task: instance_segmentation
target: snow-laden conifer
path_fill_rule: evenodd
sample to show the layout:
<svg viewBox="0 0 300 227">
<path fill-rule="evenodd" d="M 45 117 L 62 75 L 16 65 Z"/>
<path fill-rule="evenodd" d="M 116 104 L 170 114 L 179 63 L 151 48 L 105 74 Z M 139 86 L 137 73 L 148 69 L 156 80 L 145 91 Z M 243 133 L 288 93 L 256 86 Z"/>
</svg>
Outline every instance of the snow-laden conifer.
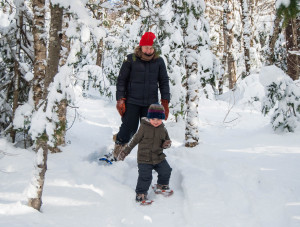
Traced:
<svg viewBox="0 0 300 227">
<path fill-rule="evenodd" d="M 266 96 L 262 104 L 262 111 L 265 115 L 271 112 L 271 121 L 273 129 L 280 132 L 284 131 L 293 132 L 300 122 L 300 89 L 299 84 L 296 83 L 287 75 L 280 69 L 275 66 L 269 66 L 265 67 L 261 70 L 260 77 L 261 82 L 265 87 Z"/>
</svg>

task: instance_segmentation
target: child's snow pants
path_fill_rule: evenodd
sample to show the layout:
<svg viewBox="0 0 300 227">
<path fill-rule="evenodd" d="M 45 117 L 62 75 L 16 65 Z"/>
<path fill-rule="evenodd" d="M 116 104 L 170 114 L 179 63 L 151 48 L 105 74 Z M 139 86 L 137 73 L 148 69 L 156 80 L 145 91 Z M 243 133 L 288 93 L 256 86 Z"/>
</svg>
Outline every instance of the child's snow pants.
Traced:
<svg viewBox="0 0 300 227">
<path fill-rule="evenodd" d="M 139 174 L 136 189 L 136 193 L 139 194 L 147 194 L 148 191 L 152 181 L 153 175 L 152 177 L 152 172 L 153 168 L 158 174 L 158 177 L 157 184 L 164 185 L 169 185 L 170 176 L 171 176 L 172 169 L 166 160 L 163 160 L 163 161 L 155 165 L 149 164 L 138 164 L 138 170 Z"/>
</svg>

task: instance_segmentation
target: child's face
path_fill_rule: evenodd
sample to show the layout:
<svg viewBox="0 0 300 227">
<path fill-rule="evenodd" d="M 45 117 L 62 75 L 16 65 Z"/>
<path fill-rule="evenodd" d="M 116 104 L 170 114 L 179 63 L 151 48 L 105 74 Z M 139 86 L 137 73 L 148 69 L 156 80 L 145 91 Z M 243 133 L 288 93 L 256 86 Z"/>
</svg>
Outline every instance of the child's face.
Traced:
<svg viewBox="0 0 300 227">
<path fill-rule="evenodd" d="M 162 123 L 162 119 L 152 118 L 154 119 L 151 118 L 149 119 L 152 126 L 157 127 L 161 125 Z"/>
</svg>

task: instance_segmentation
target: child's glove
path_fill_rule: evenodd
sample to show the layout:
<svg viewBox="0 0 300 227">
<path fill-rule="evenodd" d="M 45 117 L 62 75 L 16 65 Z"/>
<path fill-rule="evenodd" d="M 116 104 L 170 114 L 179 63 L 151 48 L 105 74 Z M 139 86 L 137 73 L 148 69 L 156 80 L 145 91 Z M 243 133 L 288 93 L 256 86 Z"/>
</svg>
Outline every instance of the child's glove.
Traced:
<svg viewBox="0 0 300 227">
<path fill-rule="evenodd" d="M 165 140 L 162 145 L 162 148 L 165 149 L 172 147 L 171 146 L 172 141 L 170 140 Z"/>
</svg>

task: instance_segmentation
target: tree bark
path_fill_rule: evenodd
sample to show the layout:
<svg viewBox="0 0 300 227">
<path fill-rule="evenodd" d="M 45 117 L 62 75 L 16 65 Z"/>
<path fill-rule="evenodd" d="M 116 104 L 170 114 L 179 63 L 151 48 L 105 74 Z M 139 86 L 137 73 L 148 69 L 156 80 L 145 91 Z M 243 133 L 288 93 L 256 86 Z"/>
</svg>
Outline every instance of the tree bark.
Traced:
<svg viewBox="0 0 300 227">
<path fill-rule="evenodd" d="M 185 48 L 185 58 L 186 80 L 186 112 L 185 143 L 185 147 L 193 147 L 197 146 L 199 142 L 198 123 L 198 107 L 199 99 L 200 79 L 198 75 L 198 64 L 197 60 L 193 57 L 197 52 L 198 46 L 199 48 L 199 43 L 189 43 L 189 35 L 187 31 L 189 26 L 189 19 L 200 20 L 195 16 L 194 18 L 190 17 L 186 22 L 186 24 L 183 28 L 183 36 L 185 45 L 184 50 Z M 188 17 L 188 14 L 186 14 L 185 17 Z"/>
<path fill-rule="evenodd" d="M 29 197 L 28 205 L 33 208 L 40 211 L 40 210 L 42 203 L 42 196 L 45 179 L 45 175 L 47 168 L 47 164 L 48 148 L 47 141 L 41 138 L 40 138 L 38 142 L 36 143 L 38 144 L 37 149 L 37 154 L 35 171 L 34 176 L 32 180 L 31 185 L 35 191 L 35 195 L 30 198 Z M 40 156 L 42 156 L 42 160 L 41 158 Z"/>
<path fill-rule="evenodd" d="M 248 0 L 240 0 L 242 11 L 242 15 L 243 33 L 243 41 L 244 53 L 245 69 L 245 73 L 243 76 L 243 78 L 249 75 L 250 75 L 250 67 L 251 69 L 250 62 L 250 50 L 251 32 L 251 26 L 250 28 L 251 19 L 249 13 L 249 7 L 247 1 Z"/>
<path fill-rule="evenodd" d="M 97 52 L 97 56 L 96 65 L 100 67 L 101 67 L 102 63 L 103 47 L 103 38 L 101 38 L 101 40 L 99 42 Z"/>
<path fill-rule="evenodd" d="M 19 64 L 18 60 L 15 59 L 14 72 L 13 84 L 14 83 L 13 89 L 14 87 L 13 94 L 13 99 L 12 116 L 12 122 L 14 121 L 15 115 L 16 110 L 18 106 L 19 94 L 20 77 Z M 12 143 L 15 143 L 16 130 L 12 127 L 10 132 L 11 140 L 12 138 Z"/>
<path fill-rule="evenodd" d="M 21 1 L 20 5 L 16 5 L 16 21 L 17 27 L 15 56 L 14 57 L 14 68 L 13 89 L 13 96 L 12 117 L 12 122 L 14 121 L 16 109 L 17 109 L 19 100 L 20 80 L 21 75 L 19 67 L 21 43 L 21 32 L 23 25 L 23 12 L 22 7 L 25 5 Z M 11 138 L 13 143 L 15 142 L 16 131 L 12 126 L 10 133 Z"/>
<path fill-rule="evenodd" d="M 34 38 L 34 51 L 35 55 L 34 64 L 34 77 L 33 90 L 34 94 L 33 97 L 35 106 L 35 110 L 38 110 L 39 103 L 43 97 L 44 85 L 46 66 L 46 37 L 42 37 L 45 33 L 45 0 L 33 0 L 34 18 L 33 34 Z"/>
<path fill-rule="evenodd" d="M 45 87 L 44 98 L 45 100 L 48 94 L 48 89 L 51 82 L 53 82 L 55 76 L 58 72 L 60 53 L 61 47 L 61 43 L 62 33 L 61 35 L 62 27 L 62 22 L 63 8 L 59 7 L 59 5 L 55 5 L 51 4 L 51 13 L 50 30 L 49 43 L 49 47 L 47 63 L 45 82 Z"/>
<path fill-rule="evenodd" d="M 226 28 L 227 30 L 226 49 L 227 49 L 226 53 L 227 59 L 227 71 L 229 82 L 229 89 L 233 89 L 235 85 L 236 81 L 235 61 L 233 54 L 233 46 L 234 34 L 233 27 L 234 29 L 233 18 L 234 17 L 233 12 L 235 11 L 231 10 L 230 11 L 230 7 L 232 10 L 233 6 L 232 1 L 230 0 L 231 1 L 227 1 L 229 9 L 226 11 L 227 20 L 227 24 L 228 23 Z M 230 25 L 230 26 L 228 25 L 229 23 Z"/>
<path fill-rule="evenodd" d="M 59 152 L 62 150 L 58 149 L 58 146 L 63 145 L 65 145 L 65 140 L 67 121 L 66 117 L 67 111 L 67 100 L 66 98 L 62 100 L 61 100 L 58 106 L 58 114 L 59 124 L 56 131 L 55 132 L 56 143 L 55 145 L 56 149 L 53 149 L 52 152 Z M 69 17 L 68 13 L 66 9 L 63 10 L 62 27 L 62 31 L 61 36 L 62 34 L 61 44 L 60 59 L 59 64 L 59 68 L 63 67 L 66 64 L 67 60 L 70 50 L 70 43 L 68 38 L 66 34 L 66 31 L 69 25 Z"/>
<path fill-rule="evenodd" d="M 299 32 L 300 21 L 299 16 L 298 18 L 294 18 L 289 21 L 285 30 L 286 34 L 286 38 L 287 56 L 287 74 L 294 80 L 300 79 L 299 78 L 300 67 L 299 64 L 300 64 L 299 57 L 297 54 L 293 53 L 293 51 L 299 51 L 299 43 L 298 45 L 299 37 L 296 36 Z"/>
<path fill-rule="evenodd" d="M 273 65 L 275 62 L 275 53 L 274 55 L 275 45 L 277 40 L 279 36 L 280 30 L 280 24 L 281 18 L 276 14 L 275 13 L 275 17 L 273 29 L 273 33 L 270 38 L 269 45 L 269 52 L 267 60 L 267 64 L 269 65 Z"/>
<path fill-rule="evenodd" d="M 50 34 L 49 39 L 49 50 L 47 62 L 46 76 L 45 81 L 45 86 L 44 99 L 47 99 L 49 86 L 54 80 L 54 78 L 58 72 L 60 59 L 60 52 L 62 48 L 61 46 L 62 34 L 63 12 L 63 8 L 58 5 L 53 5 L 52 2 L 50 6 L 51 8 Z M 60 132 L 65 130 L 65 123 L 62 123 L 59 121 L 54 132 L 55 142 L 53 147 L 49 145 L 49 150 L 54 153 L 61 152 L 58 146 L 58 143 L 64 142 L 64 138 L 62 140 L 62 136 L 64 137 L 64 133 Z M 57 105 L 58 107 L 58 115 L 62 114 L 66 111 L 64 107 L 61 111 L 59 108 L 63 106 L 58 103 Z"/>
<path fill-rule="evenodd" d="M 227 22 L 229 10 L 228 0 L 224 0 L 223 7 L 223 38 L 224 42 L 223 55 L 221 63 L 220 78 L 219 82 L 218 91 L 220 95 L 223 94 L 224 79 L 225 79 L 226 66 L 228 50 L 227 42 L 229 33 L 227 25 L 228 25 L 228 20 Z"/>
<path fill-rule="evenodd" d="M 45 37 L 46 39 L 45 22 L 45 0 L 33 0 L 33 5 L 34 21 L 33 25 L 34 47 L 35 54 L 34 65 L 33 98 L 34 99 L 35 109 L 37 111 L 43 102 L 43 98 L 45 74 L 46 66 L 46 44 Z M 38 171 L 38 174 L 33 174 L 36 179 L 32 181 L 37 183 L 34 188 L 36 192 L 29 196 L 28 205 L 35 209 L 40 210 L 42 203 L 42 194 L 44 185 L 45 175 L 47 168 L 47 157 L 48 151 L 47 144 L 48 138 L 46 135 L 42 135 L 36 142 L 37 154 L 37 160 L 40 160 L 39 156 L 42 152 L 43 158 L 42 162 L 37 162 L 36 170 Z"/>
<path fill-rule="evenodd" d="M 68 38 L 66 34 L 66 32 L 69 26 L 69 14 L 66 9 L 63 10 L 62 28 L 62 32 L 61 47 L 60 56 L 59 67 L 61 67 L 66 64 L 67 60 L 70 50 L 70 43 Z"/>
<path fill-rule="evenodd" d="M 187 91 L 186 96 L 186 104 L 187 108 L 186 113 L 186 119 L 185 140 L 185 146 L 188 147 L 193 147 L 197 146 L 199 142 L 198 129 L 197 118 L 198 120 L 198 113 L 199 93 L 199 89 L 198 84 L 195 80 L 197 73 L 197 63 L 194 63 L 190 65 L 186 64 L 186 71 L 187 83 L 186 87 Z"/>
</svg>

